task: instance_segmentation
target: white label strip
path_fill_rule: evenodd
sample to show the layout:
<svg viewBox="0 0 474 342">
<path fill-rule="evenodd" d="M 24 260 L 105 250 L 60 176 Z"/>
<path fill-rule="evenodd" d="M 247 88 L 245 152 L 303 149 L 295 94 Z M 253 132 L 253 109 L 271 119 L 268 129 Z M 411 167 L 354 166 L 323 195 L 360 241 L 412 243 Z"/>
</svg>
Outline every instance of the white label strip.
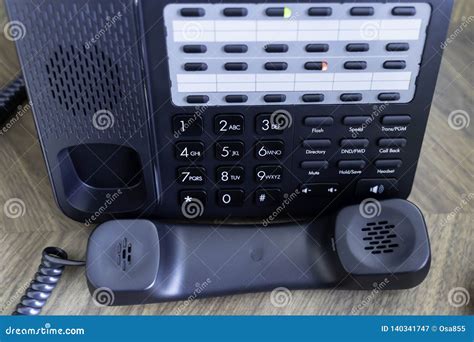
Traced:
<svg viewBox="0 0 474 342">
<path fill-rule="evenodd" d="M 231 21 L 215 20 L 173 20 L 173 38 L 175 42 L 259 42 L 284 41 L 288 42 L 297 41 L 345 41 L 360 40 L 365 41 L 388 40 L 419 40 L 422 19 L 408 19 L 406 20 L 329 20 L 313 21 L 303 20 L 299 21 L 277 20 L 235 20 Z"/>
<path fill-rule="evenodd" d="M 265 92 L 269 91 L 276 92 L 310 91 L 342 91 L 385 90 L 408 90 L 410 85 L 411 76 L 411 72 L 381 72 L 379 73 L 346 73 L 306 74 L 300 73 L 294 74 L 290 73 L 270 74 L 250 74 L 240 75 L 216 74 L 195 75 L 181 74 L 177 74 L 178 86 L 178 92 L 187 93 L 232 92 Z"/>
</svg>

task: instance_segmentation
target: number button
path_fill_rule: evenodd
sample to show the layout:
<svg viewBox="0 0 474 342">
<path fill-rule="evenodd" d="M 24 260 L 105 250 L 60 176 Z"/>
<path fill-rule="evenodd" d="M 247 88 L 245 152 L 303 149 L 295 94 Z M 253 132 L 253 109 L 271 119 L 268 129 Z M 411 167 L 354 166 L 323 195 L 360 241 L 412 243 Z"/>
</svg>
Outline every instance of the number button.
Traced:
<svg viewBox="0 0 474 342">
<path fill-rule="evenodd" d="M 255 194 L 255 198 L 257 206 L 271 206 L 279 204 L 281 201 L 281 191 L 278 189 L 258 189 Z"/>
<path fill-rule="evenodd" d="M 224 190 L 218 191 L 218 198 L 217 198 L 219 206 L 228 207 L 242 206 L 244 201 L 244 191 L 242 190 L 236 189 L 234 190 Z"/>
<path fill-rule="evenodd" d="M 244 153 L 244 143 L 240 141 L 231 141 L 227 142 L 217 142 L 215 146 L 216 146 L 216 159 L 223 161 L 232 161 L 239 160 L 243 157 Z"/>
<path fill-rule="evenodd" d="M 262 160 L 269 160 L 282 159 L 284 152 L 284 145 L 283 141 L 258 141 L 255 146 L 255 150 L 256 158 Z"/>
<path fill-rule="evenodd" d="M 257 166 L 255 170 L 255 177 L 257 182 L 269 184 L 276 184 L 281 182 L 282 180 L 283 170 L 281 166 L 277 165 L 264 165 L 260 166 Z"/>
<path fill-rule="evenodd" d="M 261 114 L 257 116 L 256 121 L 256 132 L 261 135 L 267 135 L 280 134 L 284 131 L 280 125 L 276 122 L 272 122 L 271 118 L 272 114 Z"/>
<path fill-rule="evenodd" d="M 202 118 L 196 115 L 188 114 L 183 115 L 178 115 L 173 118 L 173 134 L 175 138 L 179 138 L 181 136 L 197 136 L 202 134 L 203 129 L 203 125 Z"/>
<path fill-rule="evenodd" d="M 235 135 L 242 134 L 244 129 L 244 119 L 242 115 L 217 115 L 215 118 L 214 127 L 215 133 L 219 135 Z"/>
<path fill-rule="evenodd" d="M 178 169 L 178 177 L 177 181 L 179 184 L 186 185 L 200 185 L 204 184 L 205 180 L 206 173 L 205 168 L 201 167 L 184 167 Z"/>
<path fill-rule="evenodd" d="M 181 142 L 176 144 L 176 159 L 183 161 L 195 161 L 202 160 L 204 152 L 204 144 L 200 142 Z"/>
<path fill-rule="evenodd" d="M 242 183 L 244 179 L 244 168 L 240 166 L 224 166 L 217 168 L 217 183 L 221 184 L 222 185 L 237 185 Z"/>
</svg>

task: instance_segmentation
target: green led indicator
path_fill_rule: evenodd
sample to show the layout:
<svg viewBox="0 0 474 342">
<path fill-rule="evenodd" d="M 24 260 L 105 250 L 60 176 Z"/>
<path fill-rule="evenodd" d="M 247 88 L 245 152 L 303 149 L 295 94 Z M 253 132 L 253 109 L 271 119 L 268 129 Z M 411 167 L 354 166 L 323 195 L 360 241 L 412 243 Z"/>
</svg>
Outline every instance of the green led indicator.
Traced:
<svg viewBox="0 0 474 342">
<path fill-rule="evenodd" d="M 284 9 L 284 18 L 291 18 L 292 14 L 292 10 L 290 8 L 286 7 Z"/>
</svg>

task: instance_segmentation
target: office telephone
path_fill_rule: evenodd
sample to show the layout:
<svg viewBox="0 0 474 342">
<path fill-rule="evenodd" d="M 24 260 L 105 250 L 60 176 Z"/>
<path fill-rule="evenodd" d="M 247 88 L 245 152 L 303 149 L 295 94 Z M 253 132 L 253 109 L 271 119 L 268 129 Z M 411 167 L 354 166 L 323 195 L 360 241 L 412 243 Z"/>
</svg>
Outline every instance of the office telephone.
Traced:
<svg viewBox="0 0 474 342">
<path fill-rule="evenodd" d="M 381 279 L 382 271 L 374 277 L 370 266 L 353 275 L 356 260 L 364 253 L 372 261 L 382 257 L 394 267 L 389 274 L 405 274 L 390 286 L 397 289 L 416 285 L 424 279 L 429 267 L 429 246 L 424 221 L 406 200 L 412 187 L 439 68 L 453 1 L 424 0 L 416 1 L 223 1 L 83 0 L 61 1 L 45 0 L 38 9 L 32 0 L 6 0 L 11 22 L 21 23 L 25 34 L 16 42 L 56 203 L 67 216 L 88 224 L 123 218 L 99 226 L 92 235 L 114 244 L 117 266 L 102 264 L 111 278 L 104 280 L 97 269 L 87 272 L 91 291 L 109 282 L 134 253 L 116 226 L 127 223 L 140 235 L 139 241 L 159 241 L 156 258 L 147 265 L 149 273 L 140 275 L 140 283 L 118 283 L 118 303 L 129 304 L 142 298 L 145 288 L 153 292 L 149 300 L 180 299 L 189 293 L 189 287 L 169 288 L 166 294 L 146 286 L 163 270 L 161 266 L 187 254 L 175 240 L 160 241 L 168 228 L 186 240 L 199 241 L 207 228 L 196 224 L 211 220 L 230 224 L 245 220 L 269 229 L 279 239 L 297 232 L 297 227 L 275 228 L 269 226 L 279 219 L 319 217 L 312 223 L 302 225 L 322 244 L 318 248 L 301 239 L 299 260 L 305 265 L 309 253 L 322 253 L 320 248 L 335 254 L 308 281 L 287 281 L 292 288 L 331 287 L 350 274 L 363 288 Z M 399 221 L 404 209 L 408 217 L 417 217 L 406 230 L 386 219 L 355 223 L 357 203 L 369 198 L 382 203 Z M 337 219 L 348 209 L 344 222 L 359 233 L 372 233 L 361 238 L 362 249 L 339 244 Z M 286 282 L 277 270 L 274 280 L 242 290 L 240 281 L 231 277 L 209 294 L 267 289 Z M 397 267 L 412 257 L 413 249 L 401 248 L 397 238 L 405 234 L 412 243 L 426 240 L 421 251 L 403 272 Z M 221 230 L 237 243 L 251 236 L 249 230 L 223 226 Z M 68 258 L 62 251 L 49 249 L 44 260 L 52 262 Z M 184 220 L 197 225 L 171 228 L 161 220 Z M 190 272 L 189 285 L 195 280 L 194 265 L 189 264 L 175 272 Z M 377 248 L 379 230 L 383 248 Z M 354 288 L 354 284 L 345 284 L 340 287 Z M 96 253 L 90 244 L 88 253 Z M 236 275 L 245 271 L 239 266 Z"/>
<path fill-rule="evenodd" d="M 33 1 L 9 0 L 7 4 L 10 20 L 24 24 L 26 34 L 16 42 L 33 107 L 36 123 L 56 201 L 66 215 L 80 221 L 87 220 L 100 209 L 97 221 L 113 218 L 155 217 L 170 219 L 186 219 L 181 208 L 191 201 L 198 203 L 198 219 L 239 220 L 247 217 L 255 221 L 268 217 L 291 195 L 284 212 L 294 218 L 308 217 L 326 209 L 333 211 L 366 198 L 408 198 L 413 181 L 441 59 L 441 44 L 446 35 L 452 1 L 259 1 L 255 2 L 209 1 L 99 0 L 45 1 L 38 10 Z"/>
</svg>

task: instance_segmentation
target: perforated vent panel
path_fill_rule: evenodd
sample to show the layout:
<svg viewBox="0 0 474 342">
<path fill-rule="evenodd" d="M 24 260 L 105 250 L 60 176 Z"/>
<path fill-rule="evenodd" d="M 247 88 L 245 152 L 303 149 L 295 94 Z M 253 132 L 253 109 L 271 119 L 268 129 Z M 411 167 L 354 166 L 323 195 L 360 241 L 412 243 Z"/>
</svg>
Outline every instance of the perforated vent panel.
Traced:
<svg viewBox="0 0 474 342">
<path fill-rule="evenodd" d="M 363 240 L 365 247 L 363 248 L 367 251 L 371 251 L 372 254 L 391 253 L 395 251 L 399 246 L 398 238 L 396 233 L 393 230 L 396 226 L 386 221 L 379 222 L 371 222 L 361 229 L 364 234 Z"/>
<path fill-rule="evenodd" d="M 141 60 L 135 27 L 132 1 L 78 1 L 44 2 L 35 4 L 31 1 L 19 1 L 10 3 L 9 9 L 12 17 L 26 25 L 26 36 L 17 42 L 29 88 L 37 121 L 43 140 L 70 139 L 82 141 L 95 141 L 105 139 L 140 139 L 145 135 L 147 116 L 144 105 L 143 80 L 141 73 Z M 93 122 L 94 114 L 99 111 L 106 111 L 111 113 L 113 124 L 105 130 L 96 129 Z"/>
</svg>

